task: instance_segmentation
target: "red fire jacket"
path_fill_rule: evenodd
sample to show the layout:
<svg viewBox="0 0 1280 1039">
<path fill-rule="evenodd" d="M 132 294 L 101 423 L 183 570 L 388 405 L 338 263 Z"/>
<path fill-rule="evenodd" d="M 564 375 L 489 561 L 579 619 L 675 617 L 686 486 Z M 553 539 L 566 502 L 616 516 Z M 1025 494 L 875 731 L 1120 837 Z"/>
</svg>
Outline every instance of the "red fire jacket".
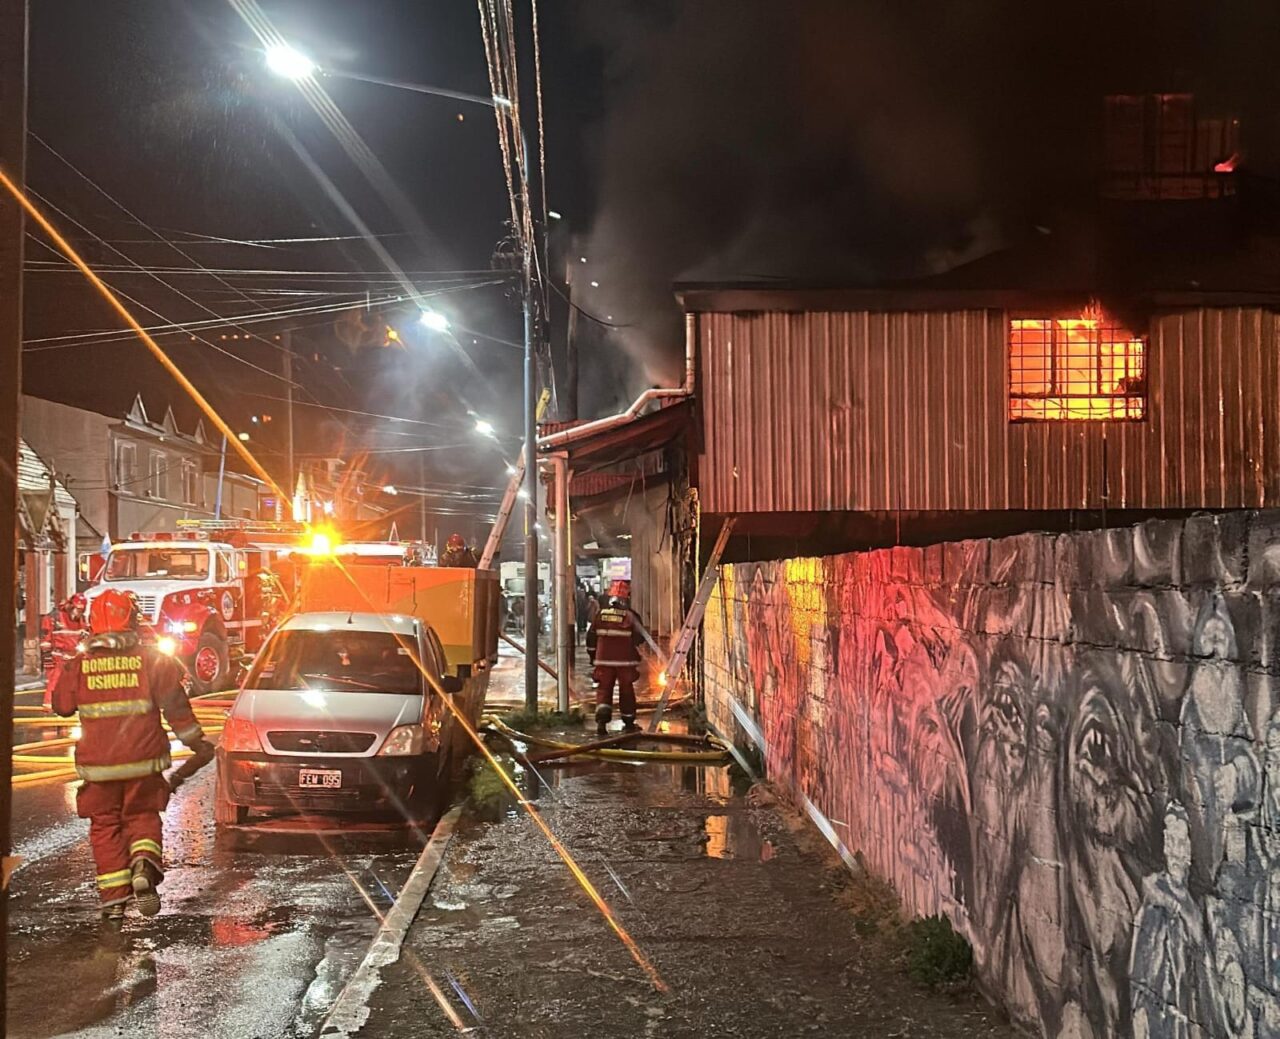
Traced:
<svg viewBox="0 0 1280 1039">
<path fill-rule="evenodd" d="M 47 683 L 50 688 L 56 682 L 58 674 L 66 662 L 76 656 L 80 642 L 87 636 L 87 622 L 83 617 L 74 618 L 69 610 L 59 606 L 55 613 L 43 618 L 41 648 Z"/>
<path fill-rule="evenodd" d="M 135 633 L 94 636 L 89 640 L 85 652 L 67 663 L 58 675 L 52 693 L 53 710 L 62 717 L 79 713 L 82 734 L 76 748 L 76 771 L 83 780 L 97 782 L 131 779 L 162 772 L 171 764 L 168 738 L 161 723 L 161 710 L 177 738 L 190 747 L 204 738 L 182 686 L 182 671 L 179 663 L 150 647 L 141 646 Z"/>
<path fill-rule="evenodd" d="M 588 637 L 589 644 L 594 639 L 595 651 L 595 665 L 605 667 L 637 667 L 640 663 L 638 647 L 642 637 L 634 613 L 629 609 L 618 606 L 609 606 L 600 610 L 592 624 Z"/>
</svg>

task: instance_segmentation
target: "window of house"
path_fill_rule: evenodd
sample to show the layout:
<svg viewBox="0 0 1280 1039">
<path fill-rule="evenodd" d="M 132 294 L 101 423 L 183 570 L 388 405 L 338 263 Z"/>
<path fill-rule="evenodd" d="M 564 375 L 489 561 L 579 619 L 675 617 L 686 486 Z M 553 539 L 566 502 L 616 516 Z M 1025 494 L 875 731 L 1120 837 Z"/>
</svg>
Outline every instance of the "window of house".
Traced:
<svg viewBox="0 0 1280 1039">
<path fill-rule="evenodd" d="M 152 497 L 163 499 L 168 498 L 168 483 L 167 464 L 165 456 L 162 452 L 152 451 L 149 456 L 149 470 L 150 484 L 149 489 Z"/>
<path fill-rule="evenodd" d="M 200 505 L 200 478 L 199 469 L 196 463 L 188 460 L 183 460 L 182 467 L 183 501 L 189 505 Z"/>
<path fill-rule="evenodd" d="M 138 477 L 136 445 L 131 443 L 117 442 L 116 447 L 116 484 L 120 489 L 137 491 L 136 482 Z"/>
<path fill-rule="evenodd" d="M 1012 421 L 1132 420 L 1145 418 L 1147 401 L 1146 356 L 1145 341 L 1094 308 L 1077 317 L 1018 317 L 1011 319 L 1009 346 L 1009 416 Z"/>
</svg>

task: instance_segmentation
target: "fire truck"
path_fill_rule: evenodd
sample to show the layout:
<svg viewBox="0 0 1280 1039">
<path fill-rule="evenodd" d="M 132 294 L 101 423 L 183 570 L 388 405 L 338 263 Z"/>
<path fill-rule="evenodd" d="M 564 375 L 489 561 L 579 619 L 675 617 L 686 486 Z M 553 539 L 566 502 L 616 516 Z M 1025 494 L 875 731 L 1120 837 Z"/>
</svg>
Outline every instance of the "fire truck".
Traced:
<svg viewBox="0 0 1280 1039">
<path fill-rule="evenodd" d="M 271 568 L 277 557 L 297 547 L 304 530 L 299 524 L 240 520 L 182 522 L 178 532 L 137 532 L 112 545 L 94 585 L 85 592 L 90 601 L 108 587 L 134 594 L 147 627 L 163 650 L 177 657 L 186 665 L 197 693 L 227 688 L 235 671 L 256 652 L 286 606 L 288 591 Z"/>
</svg>

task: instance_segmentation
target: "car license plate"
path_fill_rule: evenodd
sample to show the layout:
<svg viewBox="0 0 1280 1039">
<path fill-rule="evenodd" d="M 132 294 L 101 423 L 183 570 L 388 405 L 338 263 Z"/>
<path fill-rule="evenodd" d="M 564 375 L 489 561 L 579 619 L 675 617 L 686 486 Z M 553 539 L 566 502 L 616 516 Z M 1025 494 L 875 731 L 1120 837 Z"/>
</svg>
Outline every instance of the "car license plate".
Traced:
<svg viewBox="0 0 1280 1039">
<path fill-rule="evenodd" d="M 303 769 L 299 770 L 299 787 L 312 788 L 335 789 L 342 787 L 342 772 L 338 770 L 316 769 Z"/>
</svg>

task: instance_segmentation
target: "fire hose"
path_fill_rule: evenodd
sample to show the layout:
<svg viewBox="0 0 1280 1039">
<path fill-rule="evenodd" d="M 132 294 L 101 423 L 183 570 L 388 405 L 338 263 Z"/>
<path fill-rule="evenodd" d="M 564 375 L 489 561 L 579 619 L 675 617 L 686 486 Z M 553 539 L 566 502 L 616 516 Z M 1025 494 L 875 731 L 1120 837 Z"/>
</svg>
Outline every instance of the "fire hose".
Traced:
<svg viewBox="0 0 1280 1039">
<path fill-rule="evenodd" d="M 32 753 L 74 747 L 77 740 L 73 735 L 16 744 L 11 758 L 15 766 L 42 766 L 35 771 L 15 773 L 11 781 L 13 786 L 26 786 L 48 781 L 71 781 L 77 778 L 73 756 L 69 753 L 63 755 Z M 186 748 L 172 752 L 173 759 L 189 759 L 169 776 L 171 784 L 176 777 L 178 786 L 212 759 L 214 747 L 206 741 L 197 754 Z M 192 704 L 196 718 L 207 735 L 215 735 L 222 731 L 226 711 L 209 700 L 199 701 L 194 697 Z M 14 720 L 16 724 L 39 725 L 50 729 L 71 728 L 79 725 L 78 716 L 64 717 L 47 715 L 40 717 L 25 717 Z"/>
<path fill-rule="evenodd" d="M 538 764 L 540 758 L 545 761 L 563 759 L 572 756 L 586 756 L 610 760 L 622 760 L 646 762 L 669 762 L 687 764 L 723 764 L 729 760 L 729 749 L 719 740 L 713 736 L 700 737 L 677 734 L 655 733 L 622 733 L 620 738 L 615 737 L 584 744 L 530 735 L 509 727 L 497 716 L 489 715 L 481 719 L 481 727 L 501 736 L 510 743 L 542 747 L 562 754 L 527 757 L 521 751 L 521 756 L 531 764 Z M 707 748 L 700 750 L 643 750 L 618 745 L 636 740 L 688 745 Z"/>
</svg>

